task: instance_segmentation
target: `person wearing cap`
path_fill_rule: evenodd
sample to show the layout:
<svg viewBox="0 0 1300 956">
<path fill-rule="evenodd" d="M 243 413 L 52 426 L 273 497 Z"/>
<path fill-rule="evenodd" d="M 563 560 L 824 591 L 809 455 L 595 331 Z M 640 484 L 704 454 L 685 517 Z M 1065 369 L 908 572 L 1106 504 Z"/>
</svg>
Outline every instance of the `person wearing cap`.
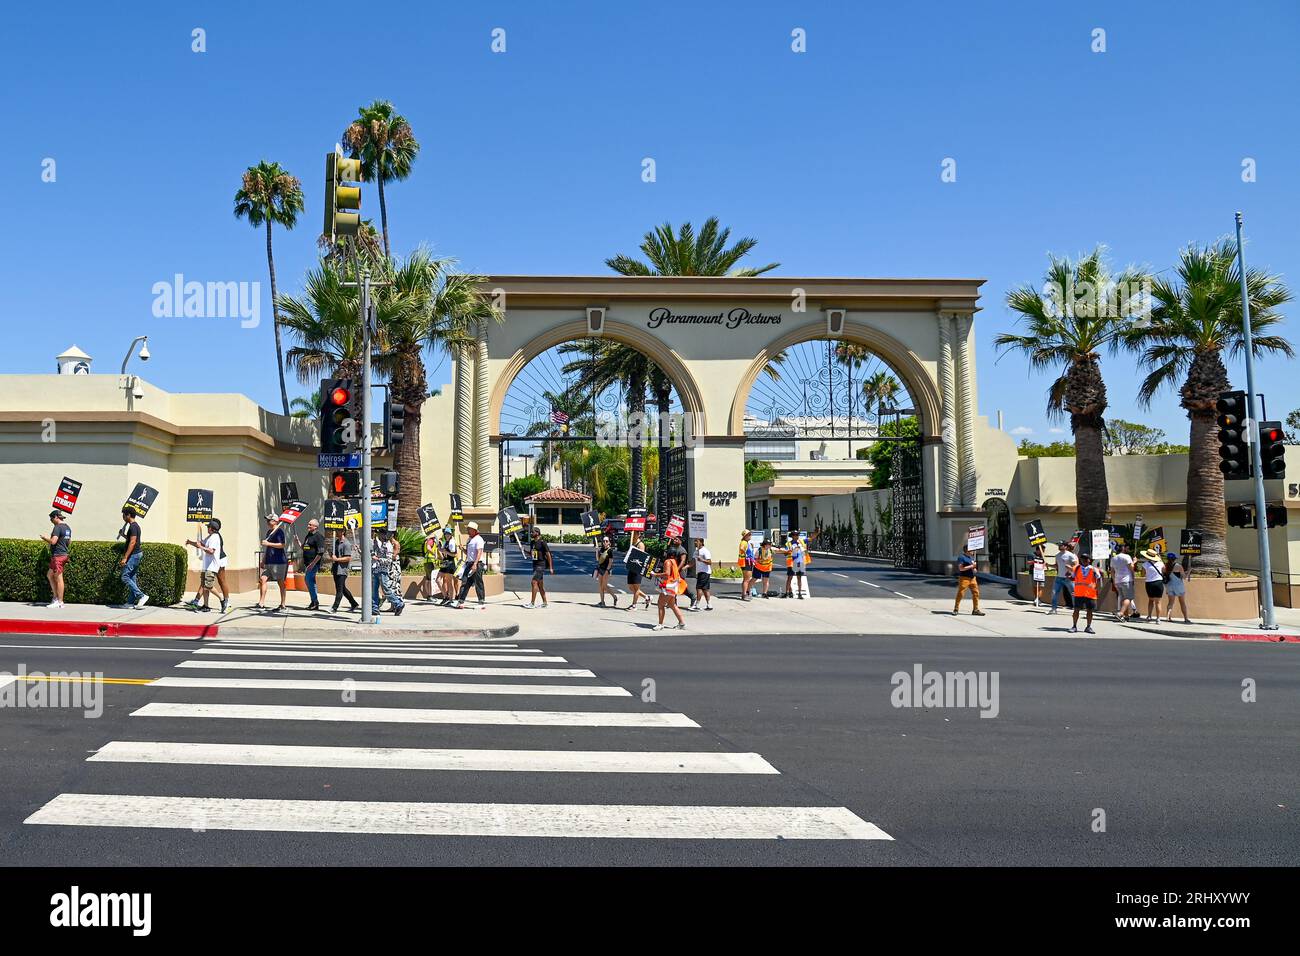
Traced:
<svg viewBox="0 0 1300 956">
<path fill-rule="evenodd" d="M 1141 564 L 1145 585 L 1145 591 L 1148 601 L 1146 622 L 1155 622 L 1159 620 L 1160 614 L 1160 603 L 1165 591 L 1165 587 L 1160 554 L 1151 548 L 1140 553 L 1142 560 Z"/>
<path fill-rule="evenodd" d="M 142 534 L 135 510 L 130 507 L 124 507 L 121 512 L 124 523 L 123 528 L 119 531 L 118 536 L 124 538 L 126 542 L 122 558 L 118 562 L 121 580 L 127 587 L 129 595 L 129 603 L 136 608 L 143 608 L 147 603 L 149 598 L 138 585 L 137 576 L 142 557 Z"/>
<path fill-rule="evenodd" d="M 220 568 L 221 542 L 217 529 L 221 526 L 214 518 L 205 524 L 206 534 L 197 539 L 187 539 L 184 545 L 194 547 L 200 551 L 201 557 L 200 579 L 198 592 L 193 600 L 186 603 L 196 611 L 210 612 L 210 599 L 212 590 L 217 583 Z M 226 597 L 222 597 L 222 613 L 226 608 Z"/>
<path fill-rule="evenodd" d="M 540 596 L 542 609 L 549 606 L 545 590 L 544 577 L 547 572 L 554 573 L 552 552 L 543 537 L 540 528 L 534 525 L 531 532 L 530 550 L 529 554 L 532 565 L 532 574 L 530 588 L 530 601 L 523 606 L 530 609 L 536 607 Z"/>
<path fill-rule="evenodd" d="M 971 595 L 973 608 L 971 613 L 975 616 L 985 616 L 979 607 L 980 594 L 976 560 L 969 545 L 965 545 L 957 558 L 955 574 L 957 585 L 953 615 L 959 614 L 962 597 L 968 590 Z"/>
<path fill-rule="evenodd" d="M 269 582 L 276 582 L 280 598 L 278 610 L 282 612 L 285 608 L 287 595 L 285 588 L 287 573 L 287 543 L 286 534 L 275 513 L 268 513 L 265 517 L 267 525 L 267 534 L 261 542 L 262 546 L 259 579 L 259 598 L 255 608 L 267 610 L 266 597 Z"/>
<path fill-rule="evenodd" d="M 222 534 L 222 522 L 214 517 L 207 525 L 215 539 L 217 554 L 217 566 L 216 575 L 217 583 L 221 590 L 221 613 L 225 614 L 228 610 L 230 595 L 230 589 L 226 579 L 226 569 L 228 565 L 228 558 L 224 548 L 224 538 Z"/>
<path fill-rule="evenodd" d="M 607 593 L 611 596 L 614 608 L 617 608 L 617 593 L 609 587 L 608 580 L 612 569 L 613 557 L 613 549 L 611 540 L 608 535 L 602 535 L 596 549 L 596 563 L 595 574 L 598 584 L 599 607 L 605 607 L 605 597 Z"/>
<path fill-rule="evenodd" d="M 1064 604 L 1069 607 L 1072 603 L 1072 593 L 1070 589 L 1070 577 L 1073 567 L 1078 563 L 1078 559 L 1073 552 L 1073 545 L 1067 541 L 1061 541 L 1058 545 L 1058 551 L 1055 557 L 1056 575 L 1052 595 L 1051 604 L 1047 614 L 1055 614 L 1057 610 L 1057 600 L 1063 593 L 1065 597 Z"/>
<path fill-rule="evenodd" d="M 310 601 L 307 610 L 312 611 L 319 610 L 320 606 L 316 583 L 317 574 L 324 565 L 324 560 L 328 545 L 325 535 L 320 531 L 319 522 L 314 518 L 307 522 L 307 533 L 302 542 L 302 557 L 304 568 L 304 578 L 308 589 Z"/>
<path fill-rule="evenodd" d="M 485 545 L 476 522 L 470 521 L 466 526 L 469 536 L 465 544 L 465 562 L 461 587 L 455 604 L 456 608 L 463 608 L 471 586 L 474 588 L 479 606 L 485 604 L 485 592 L 483 580 Z"/>
<path fill-rule="evenodd" d="M 445 607 L 452 603 L 456 595 L 455 577 L 457 557 L 459 549 L 455 539 L 454 530 L 450 527 L 444 527 L 442 531 L 441 540 L 438 547 L 439 565 L 439 586 L 440 604 Z"/>
<path fill-rule="evenodd" d="M 40 536 L 51 548 L 47 574 L 52 596 L 47 606 L 53 608 L 64 607 L 63 599 L 65 590 L 64 569 L 69 556 L 69 548 L 72 537 L 71 527 L 66 523 L 64 512 L 56 509 L 50 512 L 49 519 L 52 524 L 51 534 Z"/>
<path fill-rule="evenodd" d="M 343 528 L 335 529 L 329 560 L 335 595 L 331 613 L 337 613 L 344 598 L 348 601 L 351 611 L 357 611 L 360 605 L 348 588 L 348 580 L 353 551 L 352 542 Z"/>
<path fill-rule="evenodd" d="M 738 564 L 742 571 L 742 592 L 741 597 L 742 601 L 749 601 L 750 593 L 755 553 L 753 546 L 750 540 L 752 532 L 748 529 L 743 529 L 738 550 Z"/>
<path fill-rule="evenodd" d="M 1122 541 L 1117 544 L 1116 549 L 1110 560 L 1112 576 L 1111 588 L 1116 597 L 1115 619 L 1122 622 L 1130 617 L 1140 617 L 1135 596 L 1134 558 L 1129 554 L 1129 546 Z"/>
<path fill-rule="evenodd" d="M 1071 633 L 1078 633 L 1077 625 L 1081 611 L 1086 610 L 1086 633 L 1095 634 L 1092 624 L 1102 580 L 1101 573 L 1092 564 L 1092 554 L 1083 551 L 1078 557 L 1078 562 L 1071 571 L 1073 605 Z"/>
</svg>

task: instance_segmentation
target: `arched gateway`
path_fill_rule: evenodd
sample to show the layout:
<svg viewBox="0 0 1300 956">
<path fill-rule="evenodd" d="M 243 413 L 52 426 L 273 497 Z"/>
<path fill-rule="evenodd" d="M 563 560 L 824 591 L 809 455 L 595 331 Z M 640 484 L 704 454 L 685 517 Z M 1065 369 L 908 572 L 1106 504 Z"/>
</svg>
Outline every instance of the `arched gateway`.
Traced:
<svg viewBox="0 0 1300 956">
<path fill-rule="evenodd" d="M 837 339 L 861 345 L 900 376 L 922 429 L 920 492 L 925 503 L 926 564 L 934 569 L 945 567 L 970 522 L 981 518 L 978 441 L 989 429 L 976 416 L 973 320 L 983 279 L 934 279 L 494 276 L 482 285 L 504 311 L 504 322 L 481 329 L 475 347 L 459 353 L 454 364 L 455 428 L 451 453 L 452 484 L 472 512 L 488 521 L 497 512 L 502 410 L 511 383 L 532 358 L 563 342 L 601 336 L 631 345 L 652 359 L 671 379 L 684 412 L 691 417 L 695 445 L 687 451 L 688 507 L 708 512 L 709 534 L 721 546 L 737 539 L 746 522 L 744 477 L 745 411 L 752 387 L 770 360 L 794 346 L 815 339 Z"/>
</svg>

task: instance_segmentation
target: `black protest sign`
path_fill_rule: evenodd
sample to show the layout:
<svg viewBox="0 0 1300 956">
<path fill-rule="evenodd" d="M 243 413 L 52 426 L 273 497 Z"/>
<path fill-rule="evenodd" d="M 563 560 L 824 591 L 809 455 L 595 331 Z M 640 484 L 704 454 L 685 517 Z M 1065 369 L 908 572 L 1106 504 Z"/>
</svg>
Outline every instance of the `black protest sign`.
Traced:
<svg viewBox="0 0 1300 956">
<path fill-rule="evenodd" d="M 145 517 L 158 495 L 157 490 L 143 483 L 137 483 L 131 494 L 123 505 L 123 510 L 130 510 L 140 517 Z"/>
<path fill-rule="evenodd" d="M 493 532 L 483 532 L 478 536 L 482 539 L 485 551 L 491 552 L 496 550 L 500 547 L 501 536 Z"/>
<path fill-rule="evenodd" d="M 1029 543 L 1030 547 L 1038 547 L 1046 544 L 1048 539 L 1045 533 L 1041 519 L 1034 519 L 1025 523 L 1024 527 Z"/>
<path fill-rule="evenodd" d="M 1194 529 L 1183 529 L 1180 533 L 1180 554 L 1186 556 L 1195 556 L 1202 554 L 1203 531 Z"/>
<path fill-rule="evenodd" d="M 624 527 L 624 530 L 628 532 L 644 532 L 646 527 L 647 515 L 647 509 L 643 508 L 629 508 L 627 512 L 627 516 Z"/>
<path fill-rule="evenodd" d="M 417 508 L 417 515 L 420 525 L 422 533 L 427 537 L 437 533 L 441 528 L 441 524 L 432 505 L 426 504 Z"/>
<path fill-rule="evenodd" d="M 296 482 L 290 481 L 286 481 L 279 484 L 281 508 L 285 508 L 291 503 L 299 500 L 299 497 Z"/>
<path fill-rule="evenodd" d="M 344 520 L 346 526 L 346 530 L 355 530 L 359 528 L 362 522 L 361 503 L 360 497 L 342 499 L 345 503 Z"/>
<path fill-rule="evenodd" d="M 61 482 L 53 501 L 53 507 L 71 515 L 73 511 L 83 484 L 68 477 L 64 477 Z"/>
<path fill-rule="evenodd" d="M 645 550 L 631 546 L 624 558 L 624 563 L 629 573 L 634 573 L 640 575 L 644 575 L 649 556 Z"/>
<path fill-rule="evenodd" d="M 186 516 L 186 522 L 206 523 L 213 518 L 213 491 L 204 489 L 189 489 L 187 493 Z"/>
<path fill-rule="evenodd" d="M 291 501 L 285 505 L 280 515 L 278 520 L 283 523 L 292 525 L 307 509 L 307 503 L 300 501 Z"/>
<path fill-rule="evenodd" d="M 331 531 L 347 530 L 346 520 L 347 510 L 347 503 L 342 499 L 327 499 L 324 503 L 322 515 L 322 526 L 324 530 Z"/>
<path fill-rule="evenodd" d="M 462 508 L 461 496 L 452 492 L 450 495 L 450 508 L 449 521 L 454 522 L 459 522 L 464 520 Z"/>
<path fill-rule="evenodd" d="M 517 513 L 516 509 L 512 506 L 508 506 L 499 512 L 498 517 L 498 523 L 502 535 L 517 535 L 522 529 L 522 523 Z"/>
<path fill-rule="evenodd" d="M 601 533 L 601 524 L 599 512 L 593 510 L 582 512 L 581 517 L 583 524 L 585 536 L 591 538 L 598 537 Z"/>
</svg>

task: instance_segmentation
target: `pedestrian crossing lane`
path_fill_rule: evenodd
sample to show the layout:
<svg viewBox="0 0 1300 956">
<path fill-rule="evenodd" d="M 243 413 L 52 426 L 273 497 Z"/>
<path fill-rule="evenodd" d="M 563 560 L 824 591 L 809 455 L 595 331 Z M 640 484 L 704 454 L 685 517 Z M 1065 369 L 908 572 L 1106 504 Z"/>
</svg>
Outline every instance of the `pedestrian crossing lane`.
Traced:
<svg viewBox="0 0 1300 956">
<path fill-rule="evenodd" d="M 626 688 L 600 683 L 592 671 L 567 666 L 566 658 L 516 646 L 367 644 L 355 647 L 303 641 L 287 646 L 225 642 L 201 647 L 153 684 L 175 698 L 189 691 L 230 694 L 226 701 L 170 700 L 146 702 L 130 714 L 145 726 L 173 727 L 199 720 L 233 728 L 222 743 L 164 740 L 110 740 L 87 759 L 93 765 L 127 764 L 166 773 L 165 767 L 277 768 L 287 772 L 320 769 L 501 775 L 530 774 L 676 775 L 723 779 L 727 776 L 780 777 L 780 771 L 759 754 L 642 748 L 636 736 L 653 730 L 673 734 L 699 732 L 700 726 L 687 715 L 648 709 L 625 710 L 589 709 L 585 701 L 632 699 Z M 208 829 L 282 832 L 641 839 L 892 840 L 887 833 L 843 807 L 803 806 L 638 805 L 622 803 L 526 803 L 268 799 L 256 793 L 233 796 L 88 793 L 60 793 L 24 821 L 31 825 L 188 829 L 199 815 Z M 248 720 L 282 722 L 284 726 L 402 724 L 421 734 L 438 735 L 437 726 L 600 728 L 627 738 L 627 750 L 345 746 L 241 740 L 238 728 Z M 275 696 L 318 692 L 336 700 L 345 690 L 366 703 L 280 703 Z M 563 708 L 521 709 L 508 698 L 566 698 Z M 451 700 L 465 694 L 501 699 L 501 706 L 454 707 Z M 430 706 L 388 706 L 390 700 L 410 704 L 410 695 L 428 695 Z"/>
</svg>

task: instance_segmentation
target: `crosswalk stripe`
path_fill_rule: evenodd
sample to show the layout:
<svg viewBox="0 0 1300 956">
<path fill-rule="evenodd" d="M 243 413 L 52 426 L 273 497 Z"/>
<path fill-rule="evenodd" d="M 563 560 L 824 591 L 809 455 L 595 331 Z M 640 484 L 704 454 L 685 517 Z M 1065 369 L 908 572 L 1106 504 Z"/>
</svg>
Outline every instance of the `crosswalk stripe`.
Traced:
<svg viewBox="0 0 1300 956">
<path fill-rule="evenodd" d="M 485 661 L 565 663 L 566 659 L 560 656 L 507 656 L 466 654 L 429 654 L 381 651 L 334 651 L 236 649 L 221 647 L 204 647 L 194 651 L 194 656 L 204 655 L 259 657 L 363 658 L 386 659 L 462 661 Z"/>
<path fill-rule="evenodd" d="M 617 686 L 461 683 L 428 683 L 400 681 L 224 678 L 162 677 L 150 683 L 152 687 L 191 688 L 289 690 L 316 690 L 336 692 L 347 690 L 359 692 L 402 692 L 448 694 L 579 696 L 632 696 L 628 690 Z"/>
<path fill-rule="evenodd" d="M 62 793 L 25 820 L 26 824 L 210 830 L 367 833 L 411 835 L 655 839 L 745 839 L 892 840 L 888 834 L 843 807 L 786 807 L 595 805 L 284 800 Z"/>
<path fill-rule="evenodd" d="M 267 767 L 542 772 L 683 774 L 778 774 L 777 770 L 757 753 L 667 752 L 413 748 L 399 748 L 111 741 L 90 757 L 88 761 Z"/>
<path fill-rule="evenodd" d="M 676 713 L 594 713 L 562 711 L 470 710 L 325 706 L 225 704 L 204 704 L 151 702 L 132 712 L 132 717 L 177 717 L 354 722 L 532 726 L 698 728 L 698 724 L 685 715 Z"/>
<path fill-rule="evenodd" d="M 262 641 L 224 640 L 202 645 L 206 648 L 237 648 L 302 650 L 306 649 L 365 650 L 371 649 L 384 650 L 416 650 L 461 652 L 465 651 L 522 654 L 543 654 L 542 648 L 520 648 L 515 645 L 453 644 L 440 642 L 430 643 L 404 642 L 391 643 L 375 642 L 359 642 L 355 643 L 328 641 L 306 642 L 268 642 Z"/>
<path fill-rule="evenodd" d="M 575 668 L 544 668 L 429 665 L 412 665 L 369 663 L 348 663 L 328 661 L 305 661 L 299 662 L 198 660 L 189 659 L 176 663 L 175 668 L 195 668 L 207 670 L 323 671 L 357 673 L 430 674 L 464 676 L 521 677 L 572 678 L 595 678 L 595 674 L 590 670 Z"/>
</svg>

